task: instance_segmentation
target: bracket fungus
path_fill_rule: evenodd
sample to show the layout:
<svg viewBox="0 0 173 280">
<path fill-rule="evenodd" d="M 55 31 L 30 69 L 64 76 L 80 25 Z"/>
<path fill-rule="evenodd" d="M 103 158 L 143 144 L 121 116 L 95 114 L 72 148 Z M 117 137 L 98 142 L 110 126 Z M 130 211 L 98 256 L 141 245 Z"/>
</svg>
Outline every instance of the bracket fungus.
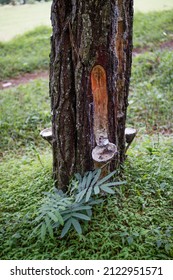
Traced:
<svg viewBox="0 0 173 280">
<path fill-rule="evenodd" d="M 125 137 L 127 145 L 125 151 L 127 151 L 127 150 L 131 144 L 135 137 L 137 133 L 137 130 L 133 128 L 125 128 Z"/>
<path fill-rule="evenodd" d="M 47 140 L 52 146 L 52 139 L 53 141 L 52 132 L 52 128 L 47 128 L 45 129 L 40 132 L 40 136 L 45 140 Z"/>
</svg>

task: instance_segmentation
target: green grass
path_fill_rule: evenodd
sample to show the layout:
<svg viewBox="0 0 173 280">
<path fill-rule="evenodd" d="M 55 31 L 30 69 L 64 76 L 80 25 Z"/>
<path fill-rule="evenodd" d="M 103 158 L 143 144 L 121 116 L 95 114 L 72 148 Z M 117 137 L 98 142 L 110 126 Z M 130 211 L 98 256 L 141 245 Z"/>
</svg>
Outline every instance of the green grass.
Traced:
<svg viewBox="0 0 173 280">
<path fill-rule="evenodd" d="M 173 153 L 172 114 L 173 100 L 172 96 L 173 86 L 172 80 L 173 66 L 173 55 L 171 51 L 162 51 L 157 50 L 136 56 L 133 60 L 133 64 L 127 124 L 136 127 L 138 131 L 137 136 L 128 152 L 121 179 L 126 180 L 127 184 L 120 187 L 114 196 L 107 196 L 104 203 L 96 207 L 91 222 L 84 225 L 83 236 L 78 236 L 73 230 L 64 238 L 60 240 L 61 231 L 57 231 L 53 240 L 47 237 L 45 244 L 35 237 L 29 238 L 33 230 L 33 221 L 44 196 L 43 192 L 53 190 L 51 147 L 38 135 L 41 129 L 50 125 L 50 101 L 48 95 L 48 80 L 36 80 L 27 84 L 6 90 L 0 91 L 2 108 L 1 121 L 1 150 L 2 160 L 0 167 L 0 259 L 110 259 L 140 259 L 145 260 L 154 259 L 173 260 L 173 179 L 171 171 L 173 170 Z M 144 33 L 142 39 L 136 36 L 136 45 L 142 45 L 146 42 L 152 41 L 148 39 L 148 33 Z M 153 33 L 153 43 L 158 46 L 162 40 L 162 33 L 158 32 L 157 37 Z M 160 23 L 161 17 L 171 19 L 171 12 L 163 12 L 158 21 L 155 13 L 156 25 Z M 38 32 L 34 31 L 25 36 L 26 42 L 38 36 Z M 9 56 L 9 61 L 13 59 L 13 51 Z M 139 27 L 136 21 L 136 28 L 142 29 L 142 22 Z M 139 14 L 142 20 L 146 19 L 144 15 Z M 48 37 L 49 28 L 44 35 Z M 12 50 L 17 52 L 17 46 L 13 49 L 11 44 Z M 167 19 L 169 27 L 171 21 Z"/>
<path fill-rule="evenodd" d="M 1 57 L 0 58 L 0 80 L 4 80 L 13 77 L 17 76 L 23 73 L 31 72 L 36 71 L 42 69 L 48 69 L 49 62 L 50 44 L 50 40 L 51 28 L 42 26 L 37 28 L 6 43 L 2 42 L 0 44 Z M 167 41 L 170 41 L 173 37 L 173 10 L 168 11 L 146 14 L 137 13 L 135 16 L 134 25 L 134 47 L 144 47 L 149 46 L 151 50 L 159 47 L 160 43 Z"/>
<path fill-rule="evenodd" d="M 0 24 L 1 28 L 0 33 L 0 41 L 7 41 L 13 38 L 17 35 L 20 35 L 27 31 L 28 31 L 38 26 L 43 25 L 50 26 L 50 17 L 51 1 L 49 2 L 39 3 L 37 2 L 33 5 L 26 4 L 26 5 L 11 6 L 9 5 L 0 7 Z M 173 4 L 172 0 L 151 0 L 153 1 L 148 0 L 142 1 L 144 0 L 135 0 L 134 3 L 135 11 L 146 12 L 160 10 L 162 11 L 166 9 L 173 9 Z"/>
<path fill-rule="evenodd" d="M 20 74 L 25 73 L 32 72 L 35 70 L 44 69 L 48 69 L 49 62 L 50 42 L 50 28 L 42 26 L 44 27 L 39 27 L 25 34 L 14 39 L 7 43 L 0 43 L 1 56 L 0 59 L 0 80 L 6 79 L 9 77 L 14 77 Z"/>
<path fill-rule="evenodd" d="M 40 138 L 39 134 L 41 130 L 47 127 L 51 126 L 50 107 L 50 102 L 48 94 L 48 80 L 36 80 L 26 85 L 21 85 L 15 88 L 3 91 L 0 92 L 2 108 L 1 111 L 1 131 L 3 135 L 2 139 L 0 144 L 2 153 L 6 152 L 5 153 L 17 150 L 25 150 L 29 149 L 33 145 L 40 146 L 44 147 L 44 141 Z"/>
<path fill-rule="evenodd" d="M 33 230 L 32 222 L 36 215 L 37 210 L 44 196 L 43 192 L 53 189 L 52 172 L 52 161 L 50 147 L 38 136 L 40 129 L 49 125 L 49 104 L 47 89 L 47 81 L 37 81 L 12 89 L 1 91 L 4 104 L 3 122 L 8 126 L 9 132 L 15 126 L 16 138 L 12 137 L 5 126 L 1 129 L 2 136 L 5 140 L 1 151 L 4 157 L 0 166 L 1 174 L 0 203 L 0 241 L 0 259 L 7 259 L 173 259 L 173 231 L 172 226 L 173 214 L 173 179 L 170 171 L 173 167 L 173 157 L 172 134 L 165 136 L 158 132 L 152 136 L 146 134 L 146 101 L 151 91 L 149 116 L 154 119 L 156 106 L 155 101 L 152 97 L 155 88 L 160 89 L 163 98 L 157 98 L 158 110 L 166 102 L 168 108 L 159 115 L 161 126 L 166 124 L 167 116 L 171 116 L 173 100 L 170 92 L 172 88 L 169 72 L 172 66 L 171 60 L 172 52 L 164 52 L 153 54 L 142 54 L 134 59 L 132 79 L 132 90 L 129 101 L 133 101 L 128 111 L 128 122 L 138 128 L 138 134 L 134 143 L 129 150 L 127 159 L 125 163 L 122 180 L 127 180 L 127 185 L 118 188 L 119 192 L 114 196 L 108 196 L 103 204 L 96 207 L 92 221 L 84 226 L 83 235 L 79 237 L 74 231 L 70 231 L 69 235 L 63 239 L 59 238 L 61 231 L 56 231 L 54 241 L 48 237 L 44 244 L 38 239 L 33 237 L 28 239 Z M 145 88 L 147 83 L 151 84 L 145 93 Z M 24 129 L 24 136 L 17 133 Z M 12 109 L 7 114 L 8 107 Z M 35 117 L 33 124 L 32 113 Z M 28 126 L 26 120 L 29 116 Z M 159 60 L 155 59 L 159 54 Z M 8 98 L 13 95 L 13 99 Z"/>
<path fill-rule="evenodd" d="M 16 35 L 20 35 L 41 25 L 45 25 L 50 27 L 50 18 L 51 0 L 50 2 L 46 2 L 42 3 L 37 2 L 34 4 L 30 5 L 28 4 L 24 5 L 10 6 L 12 5 L 1 6 L 0 9 L 0 27 L 1 25 L 0 34 L 0 41 L 6 41 L 10 40 L 16 36 Z"/>
<path fill-rule="evenodd" d="M 122 178 L 127 180 L 128 184 L 120 188 L 118 193 L 114 196 L 107 197 L 105 202 L 101 205 L 96 207 L 92 221 L 87 225 L 84 226 L 83 236 L 79 236 L 72 230 L 65 239 L 60 239 L 60 230 L 55 235 L 54 241 L 47 236 L 46 242 L 42 243 L 39 239 L 29 237 L 33 230 L 33 226 L 32 221 L 41 202 L 43 196 L 42 192 L 52 189 L 53 183 L 51 177 L 51 159 L 50 152 L 40 153 L 41 162 L 30 155 L 16 159 L 5 160 L 1 167 L 2 176 L 1 177 L 0 202 L 1 214 L 0 219 L 1 223 L 0 232 L 0 258 L 3 259 L 172 259 L 173 255 L 173 228 L 171 227 L 173 216 L 173 194 L 172 189 L 173 179 L 169 171 L 173 168 L 173 162 L 172 158 L 173 154 L 172 139 L 161 137 L 159 141 L 156 137 L 143 136 L 143 138 L 138 137 L 129 153 L 125 166 L 125 172 Z"/>
<path fill-rule="evenodd" d="M 173 130 L 172 120 L 173 118 L 173 112 L 172 108 L 173 104 L 173 94 L 172 96 L 173 88 L 173 55 L 172 51 L 168 51 L 157 51 L 153 53 L 147 53 L 141 54 L 134 58 L 133 62 L 131 84 L 131 88 L 129 98 L 129 115 L 128 119 L 129 125 L 134 125 L 138 128 L 143 127 L 147 128 L 148 132 L 152 132 L 154 128 L 158 132 L 168 132 Z"/>
<path fill-rule="evenodd" d="M 134 17 L 134 33 L 133 37 L 134 41 L 134 47 L 158 47 L 159 44 L 163 42 L 172 40 L 173 38 L 173 10 L 169 10 L 167 11 L 155 12 L 151 12 L 146 14 L 142 13 L 136 13 Z"/>
</svg>

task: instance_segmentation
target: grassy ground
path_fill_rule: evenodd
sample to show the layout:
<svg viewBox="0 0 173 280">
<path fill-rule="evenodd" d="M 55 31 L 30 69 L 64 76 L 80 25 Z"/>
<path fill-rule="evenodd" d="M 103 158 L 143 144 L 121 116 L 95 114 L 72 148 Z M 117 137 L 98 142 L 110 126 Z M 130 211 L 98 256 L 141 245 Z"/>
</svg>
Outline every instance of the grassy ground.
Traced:
<svg viewBox="0 0 173 280">
<path fill-rule="evenodd" d="M 14 39 L 7 43 L 0 43 L 1 56 L 0 59 L 0 81 L 10 77 L 18 76 L 19 74 L 31 72 L 42 69 L 48 69 L 49 61 L 50 39 L 50 28 L 42 26 L 43 27 L 37 27 L 36 29 Z"/>
<path fill-rule="evenodd" d="M 50 2 L 46 2 L 42 3 L 36 2 L 35 4 L 29 5 L 30 4 L 14 6 L 8 5 L 0 7 L 0 41 L 7 41 L 11 39 L 17 35 L 23 34 L 23 33 L 41 25 L 51 26 L 50 25 L 50 12 L 51 0 Z"/>
<path fill-rule="evenodd" d="M 24 5 L 13 6 L 9 5 L 0 7 L 0 27 L 1 25 L 0 34 L 0 41 L 7 41 L 11 39 L 17 35 L 23 34 L 23 33 L 32 29 L 40 25 L 50 26 L 50 11 L 51 1 L 49 2 L 39 3 L 37 2 L 31 5 L 28 4 Z M 140 0 L 135 0 L 134 3 L 135 7 L 135 11 L 146 12 L 158 10 L 171 9 L 173 8 L 173 4 L 172 0 L 151 0 L 153 1 L 147 0 L 144 1 Z"/>
<path fill-rule="evenodd" d="M 0 145 L 2 150 L 9 153 L 12 151 L 16 151 L 24 149 L 24 151 L 30 149 L 30 146 L 34 145 L 38 146 L 38 141 L 44 148 L 44 142 L 40 141 L 39 131 L 40 131 L 45 127 L 50 126 L 50 107 L 49 105 L 50 101 L 48 95 L 48 81 L 40 79 L 25 85 L 17 86 L 19 87 L 4 91 L 1 94 L 1 101 L 3 105 L 1 112 L 1 131 L 3 131 L 3 136 Z M 39 111 L 40 105 L 41 107 Z M 7 109 L 10 108 L 10 110 Z"/>
<path fill-rule="evenodd" d="M 52 159 L 50 146 L 43 141 L 39 135 L 41 129 L 50 125 L 50 108 L 48 94 L 48 81 L 40 79 L 18 87 L 0 91 L 2 103 L 1 126 L 1 151 L 2 161 L 0 165 L 0 225 L 0 259 L 166 259 L 173 259 L 173 180 L 171 172 L 173 168 L 173 155 L 172 112 L 173 100 L 172 96 L 173 88 L 172 78 L 173 66 L 173 53 L 168 50 L 162 51 L 158 50 L 137 55 L 133 60 L 133 64 L 127 123 L 138 129 L 138 134 L 128 153 L 124 168 L 124 172 L 121 179 L 128 183 L 118 188 L 115 196 L 109 196 L 105 198 L 105 202 L 95 208 L 92 221 L 85 225 L 83 235 L 79 237 L 73 230 L 63 239 L 59 239 L 60 231 L 56 231 L 54 240 L 48 237 L 44 244 L 34 236 L 30 238 L 34 228 L 32 221 L 36 216 L 38 208 L 42 202 L 43 192 L 53 189 L 52 172 Z M 158 31 L 153 43 L 158 46 L 162 40 L 162 34 Z M 141 42 L 146 43 L 148 34 L 144 34 Z M 37 36 L 34 30 L 32 38 Z M 146 16 L 139 14 L 141 18 Z M 158 14 L 154 14 L 156 19 Z"/>
<path fill-rule="evenodd" d="M 17 37 L 17 38 L 5 43 L 3 42 L 0 43 L 0 49 L 1 53 L 0 62 L 0 80 L 8 79 L 10 77 L 17 76 L 23 73 L 31 72 L 42 69 L 48 69 L 49 60 L 50 44 L 49 38 L 52 30 L 48 27 L 40 27 L 23 35 Z M 172 40 L 173 36 L 173 10 L 169 11 L 145 14 L 139 13 L 135 14 L 134 29 L 134 47 L 150 47 L 150 50 L 153 51 L 158 48 L 161 43 L 166 42 Z"/>
<path fill-rule="evenodd" d="M 148 133 L 152 132 L 153 130 L 161 132 L 172 132 L 173 126 L 172 127 L 173 113 L 172 107 L 173 103 L 173 94 L 172 96 L 173 88 L 173 66 L 173 57 L 172 50 L 163 50 L 150 53 L 150 52 L 139 55 L 133 59 L 132 75 L 131 82 L 131 89 L 129 99 L 130 106 L 129 107 L 129 117 L 128 119 L 129 125 L 140 127 L 145 127 Z"/>
<path fill-rule="evenodd" d="M 151 48 L 151 50 L 154 50 L 160 43 L 173 40 L 173 10 L 169 10 L 169 11 L 156 12 L 152 12 L 145 14 L 140 13 L 136 13 L 134 19 L 134 47 L 143 47 L 147 46 Z"/>
<path fill-rule="evenodd" d="M 56 232 L 54 240 L 46 237 L 46 243 L 42 243 L 39 239 L 29 237 L 33 230 L 33 226 L 32 221 L 43 197 L 42 192 L 51 189 L 53 184 L 51 177 L 51 159 L 50 152 L 45 152 L 40 154 L 41 162 L 30 154 L 22 157 L 5 160 L 1 168 L 3 177 L 0 201 L 1 208 L 0 249 L 0 255 L 1 259 L 173 259 L 173 230 L 172 226 L 173 212 L 173 195 L 172 188 L 173 180 L 169 170 L 173 168 L 173 149 L 171 139 L 162 136 L 158 142 L 157 137 L 149 137 L 146 135 L 137 139 L 132 149 L 129 153 L 125 166 L 125 172 L 123 177 L 128 181 L 128 184 L 118 190 L 120 191 L 113 197 L 108 197 L 103 205 L 97 206 L 94 212 L 94 217 L 90 223 L 84 227 L 84 232 L 82 236 L 78 236 L 72 230 L 67 237 L 61 240 L 59 237 L 60 232 Z"/>
<path fill-rule="evenodd" d="M 35 4 L 29 5 L 30 4 L 14 6 L 8 5 L 0 7 L 0 27 L 1 25 L 0 34 L 0 41 L 7 41 L 13 38 L 17 35 L 20 35 L 27 31 L 31 30 L 36 27 L 43 25 L 50 26 L 50 13 L 51 1 L 49 2 L 40 3 L 36 2 Z M 162 11 L 164 10 L 173 9 L 173 0 L 151 0 L 153 1 L 148 0 L 142 1 L 144 0 L 135 0 L 134 3 L 135 11 L 138 12 Z"/>
</svg>

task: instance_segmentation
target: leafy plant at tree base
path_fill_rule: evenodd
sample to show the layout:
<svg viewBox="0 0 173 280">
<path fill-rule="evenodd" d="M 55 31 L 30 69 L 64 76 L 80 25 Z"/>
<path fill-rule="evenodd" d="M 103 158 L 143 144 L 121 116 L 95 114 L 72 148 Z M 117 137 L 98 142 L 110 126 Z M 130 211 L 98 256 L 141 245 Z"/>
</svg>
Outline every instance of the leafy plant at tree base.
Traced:
<svg viewBox="0 0 173 280">
<path fill-rule="evenodd" d="M 62 228 L 61 235 L 62 239 L 69 231 L 73 227 L 78 234 L 82 234 L 81 222 L 87 222 L 91 220 L 92 214 L 92 208 L 94 205 L 102 203 L 104 199 L 99 199 L 98 195 L 102 192 L 109 194 L 114 194 L 115 192 L 111 187 L 120 185 L 126 182 L 106 182 L 110 179 L 115 175 L 116 171 L 111 172 L 110 174 L 99 180 L 101 173 L 101 169 L 97 169 L 97 170 L 86 172 L 83 177 L 79 174 L 75 174 L 75 179 L 72 180 L 70 187 L 70 191 L 65 194 L 60 190 L 55 189 L 53 193 L 49 192 L 45 193 L 46 197 L 44 198 L 43 203 L 38 211 L 38 215 L 34 221 L 34 223 L 36 226 L 33 232 L 32 231 L 32 236 L 36 234 L 41 236 L 41 240 L 44 241 L 47 233 L 53 240 L 54 236 L 54 230 L 60 227 Z"/>
<path fill-rule="evenodd" d="M 115 175 L 116 171 L 114 171 L 100 180 L 98 181 L 99 178 L 101 173 L 101 169 L 97 169 L 93 171 L 91 171 L 86 173 L 83 178 L 82 178 L 80 174 L 76 174 L 75 176 L 76 178 L 79 182 L 78 189 L 76 197 L 76 202 L 80 202 L 83 198 L 87 203 L 89 201 L 90 197 L 94 194 L 96 195 L 103 191 L 110 194 L 114 194 L 115 192 L 111 187 L 123 184 L 126 182 L 112 182 L 106 183 L 109 179 Z"/>
</svg>

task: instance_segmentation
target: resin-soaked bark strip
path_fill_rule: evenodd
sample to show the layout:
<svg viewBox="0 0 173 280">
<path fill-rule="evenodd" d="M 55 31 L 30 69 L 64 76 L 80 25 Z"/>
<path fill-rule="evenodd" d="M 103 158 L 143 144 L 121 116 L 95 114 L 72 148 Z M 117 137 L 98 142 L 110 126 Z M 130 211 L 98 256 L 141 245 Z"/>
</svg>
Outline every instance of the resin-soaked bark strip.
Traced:
<svg viewBox="0 0 173 280">
<path fill-rule="evenodd" d="M 96 140 L 96 142 L 98 146 L 102 146 L 108 143 L 108 99 L 106 81 L 106 73 L 103 67 L 99 65 L 97 65 L 92 69 L 91 76 L 91 83 L 93 96 L 94 104 L 94 132 Z"/>
</svg>

